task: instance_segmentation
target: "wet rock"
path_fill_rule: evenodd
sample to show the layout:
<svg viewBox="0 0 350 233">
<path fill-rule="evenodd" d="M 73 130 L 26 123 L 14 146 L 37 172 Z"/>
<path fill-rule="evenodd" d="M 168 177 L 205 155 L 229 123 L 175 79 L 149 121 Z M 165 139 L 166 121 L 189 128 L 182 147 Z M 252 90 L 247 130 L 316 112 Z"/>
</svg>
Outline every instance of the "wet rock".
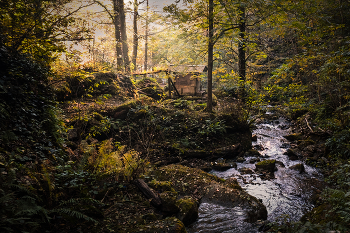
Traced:
<svg viewBox="0 0 350 233">
<path fill-rule="evenodd" d="M 298 160 L 298 157 L 296 149 L 290 149 L 292 148 L 288 149 L 285 153 L 289 158 L 290 160 L 295 161 L 293 160 Z"/>
<path fill-rule="evenodd" d="M 242 163 L 246 161 L 245 160 L 243 157 L 238 157 L 236 160 L 236 162 Z"/>
<path fill-rule="evenodd" d="M 252 141 L 257 141 L 258 137 L 255 133 L 253 136 L 252 134 Z"/>
<path fill-rule="evenodd" d="M 288 143 L 284 143 L 279 147 L 284 148 L 289 148 L 290 146 L 290 144 Z"/>
<path fill-rule="evenodd" d="M 242 175 L 247 174 L 254 174 L 255 173 L 252 169 L 244 167 L 242 168 L 240 168 L 239 171 Z"/>
<path fill-rule="evenodd" d="M 293 170 L 299 171 L 299 173 L 304 173 L 305 171 L 305 169 L 304 164 L 300 163 L 301 164 L 297 164 L 290 167 L 289 168 Z"/>
<path fill-rule="evenodd" d="M 278 165 L 282 167 L 285 167 L 284 163 L 280 161 L 276 161 L 276 165 Z"/>
<path fill-rule="evenodd" d="M 220 171 L 225 171 L 231 168 L 237 168 L 237 164 L 233 162 L 228 162 L 230 163 L 226 162 L 220 163 L 215 162 L 212 164 L 212 168 L 215 170 Z"/>
<path fill-rule="evenodd" d="M 255 144 L 254 149 L 257 150 L 263 151 L 265 148 L 261 145 L 256 145 Z"/>
<path fill-rule="evenodd" d="M 176 215 L 178 219 L 182 221 L 185 226 L 187 226 L 194 222 L 195 222 L 198 217 L 198 206 L 197 201 L 190 197 L 186 197 L 177 201 L 176 204 L 180 211 L 179 211 L 177 215 Z"/>
<path fill-rule="evenodd" d="M 253 158 L 251 159 L 250 159 L 249 163 L 254 164 L 261 161 L 260 160 L 259 158 Z"/>
<path fill-rule="evenodd" d="M 302 138 L 302 134 L 298 133 L 292 133 L 294 134 L 290 134 L 283 137 L 290 141 L 292 141 L 301 140 Z"/>
<path fill-rule="evenodd" d="M 168 214 L 170 214 L 177 213 L 179 210 L 178 206 L 176 204 L 177 198 L 178 196 L 177 192 L 165 191 L 167 192 L 164 192 L 159 195 L 162 201 L 162 211 Z"/>
<path fill-rule="evenodd" d="M 265 172 L 274 173 L 275 169 L 276 160 L 266 160 L 259 162 L 255 164 L 256 168 L 256 172 L 257 171 Z"/>
</svg>

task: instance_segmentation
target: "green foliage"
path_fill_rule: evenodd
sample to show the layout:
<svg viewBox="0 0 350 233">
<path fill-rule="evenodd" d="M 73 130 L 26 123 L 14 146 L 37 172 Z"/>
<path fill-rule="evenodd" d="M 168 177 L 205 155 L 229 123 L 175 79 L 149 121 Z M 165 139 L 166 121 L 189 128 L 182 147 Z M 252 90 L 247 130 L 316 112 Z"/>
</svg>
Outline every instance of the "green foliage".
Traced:
<svg viewBox="0 0 350 233">
<path fill-rule="evenodd" d="M 0 72 L 0 99 L 2 100 L 0 118 L 0 141 L 4 148 L 14 152 L 18 155 L 18 159 L 23 162 L 38 159 L 52 158 L 51 154 L 57 154 L 62 141 L 63 125 L 57 116 L 59 111 L 54 100 L 47 78 L 50 74 L 48 69 L 42 66 L 23 55 L 18 55 L 10 54 L 6 47 L 1 47 L 0 54 L 0 63 L 3 68 Z"/>
</svg>

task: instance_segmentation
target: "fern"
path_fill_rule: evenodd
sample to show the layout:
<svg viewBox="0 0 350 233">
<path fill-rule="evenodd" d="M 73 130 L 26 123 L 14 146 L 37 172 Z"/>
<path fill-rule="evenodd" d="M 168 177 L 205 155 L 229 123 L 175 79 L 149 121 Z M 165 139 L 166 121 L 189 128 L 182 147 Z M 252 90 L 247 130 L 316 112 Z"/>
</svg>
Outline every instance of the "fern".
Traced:
<svg viewBox="0 0 350 233">
<path fill-rule="evenodd" d="M 58 209 L 54 209 L 49 212 L 52 213 L 57 213 L 68 216 L 69 217 L 73 218 L 82 219 L 91 222 L 97 223 L 98 222 L 94 219 L 78 211 L 67 208 L 60 208 Z"/>
</svg>

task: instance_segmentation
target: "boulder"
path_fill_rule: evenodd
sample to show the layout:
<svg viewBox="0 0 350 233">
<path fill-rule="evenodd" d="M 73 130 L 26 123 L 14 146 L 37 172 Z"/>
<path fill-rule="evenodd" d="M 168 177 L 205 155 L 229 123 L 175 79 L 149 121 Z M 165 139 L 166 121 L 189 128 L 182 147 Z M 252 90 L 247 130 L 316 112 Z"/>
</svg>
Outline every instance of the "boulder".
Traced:
<svg viewBox="0 0 350 233">
<path fill-rule="evenodd" d="M 247 174 L 254 174 L 255 173 L 252 169 L 244 167 L 242 168 L 240 168 L 239 171 L 242 175 Z"/>
<path fill-rule="evenodd" d="M 194 222 L 195 222 L 198 217 L 198 206 L 197 201 L 190 197 L 184 197 L 176 202 L 176 206 L 178 207 L 180 211 L 177 214 L 177 218 L 182 221 L 185 226 L 187 226 Z"/>
<path fill-rule="evenodd" d="M 252 141 L 257 141 L 258 137 L 255 133 L 253 136 L 252 134 Z"/>
<path fill-rule="evenodd" d="M 289 158 L 290 160 L 295 161 L 293 160 L 298 160 L 298 158 L 297 151 L 294 149 L 289 148 L 285 153 Z"/>
<path fill-rule="evenodd" d="M 178 206 L 176 204 L 177 199 L 178 195 L 177 192 L 165 191 L 167 192 L 164 192 L 159 195 L 161 200 L 162 200 L 162 208 L 161 206 L 162 211 L 168 214 L 173 214 L 178 212 L 179 210 Z"/>
<path fill-rule="evenodd" d="M 245 162 L 245 159 L 242 157 L 238 157 L 236 160 L 236 161 L 241 163 Z"/>
<path fill-rule="evenodd" d="M 305 169 L 304 164 L 300 163 L 301 164 L 298 164 L 288 167 L 293 170 L 299 171 L 299 173 L 301 173 L 305 172 Z"/>
<path fill-rule="evenodd" d="M 249 163 L 254 164 L 261 161 L 260 160 L 259 158 L 253 158 L 251 159 L 250 159 Z"/>
<path fill-rule="evenodd" d="M 213 164 L 212 162 L 212 167 L 214 170 L 221 171 L 225 171 L 231 168 L 237 168 L 237 164 L 233 162 L 226 162 L 220 163 L 214 162 Z"/>
<path fill-rule="evenodd" d="M 259 162 L 255 164 L 256 168 L 256 171 L 258 171 L 274 173 L 275 169 L 276 160 L 265 160 L 260 162 Z"/>
</svg>

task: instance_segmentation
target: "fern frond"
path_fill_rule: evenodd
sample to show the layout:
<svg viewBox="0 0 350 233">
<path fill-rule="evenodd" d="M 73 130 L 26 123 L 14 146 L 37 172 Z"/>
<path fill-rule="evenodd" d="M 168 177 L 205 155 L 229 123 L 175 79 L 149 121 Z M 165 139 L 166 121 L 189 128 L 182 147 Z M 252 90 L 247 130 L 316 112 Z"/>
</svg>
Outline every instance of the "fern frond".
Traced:
<svg viewBox="0 0 350 233">
<path fill-rule="evenodd" d="M 83 219 L 87 221 L 96 223 L 98 222 L 94 219 L 78 211 L 69 209 L 67 208 L 60 208 L 58 209 L 54 209 L 49 212 L 52 213 L 58 213 L 60 214 L 67 215 L 67 216 L 79 219 Z"/>
</svg>

